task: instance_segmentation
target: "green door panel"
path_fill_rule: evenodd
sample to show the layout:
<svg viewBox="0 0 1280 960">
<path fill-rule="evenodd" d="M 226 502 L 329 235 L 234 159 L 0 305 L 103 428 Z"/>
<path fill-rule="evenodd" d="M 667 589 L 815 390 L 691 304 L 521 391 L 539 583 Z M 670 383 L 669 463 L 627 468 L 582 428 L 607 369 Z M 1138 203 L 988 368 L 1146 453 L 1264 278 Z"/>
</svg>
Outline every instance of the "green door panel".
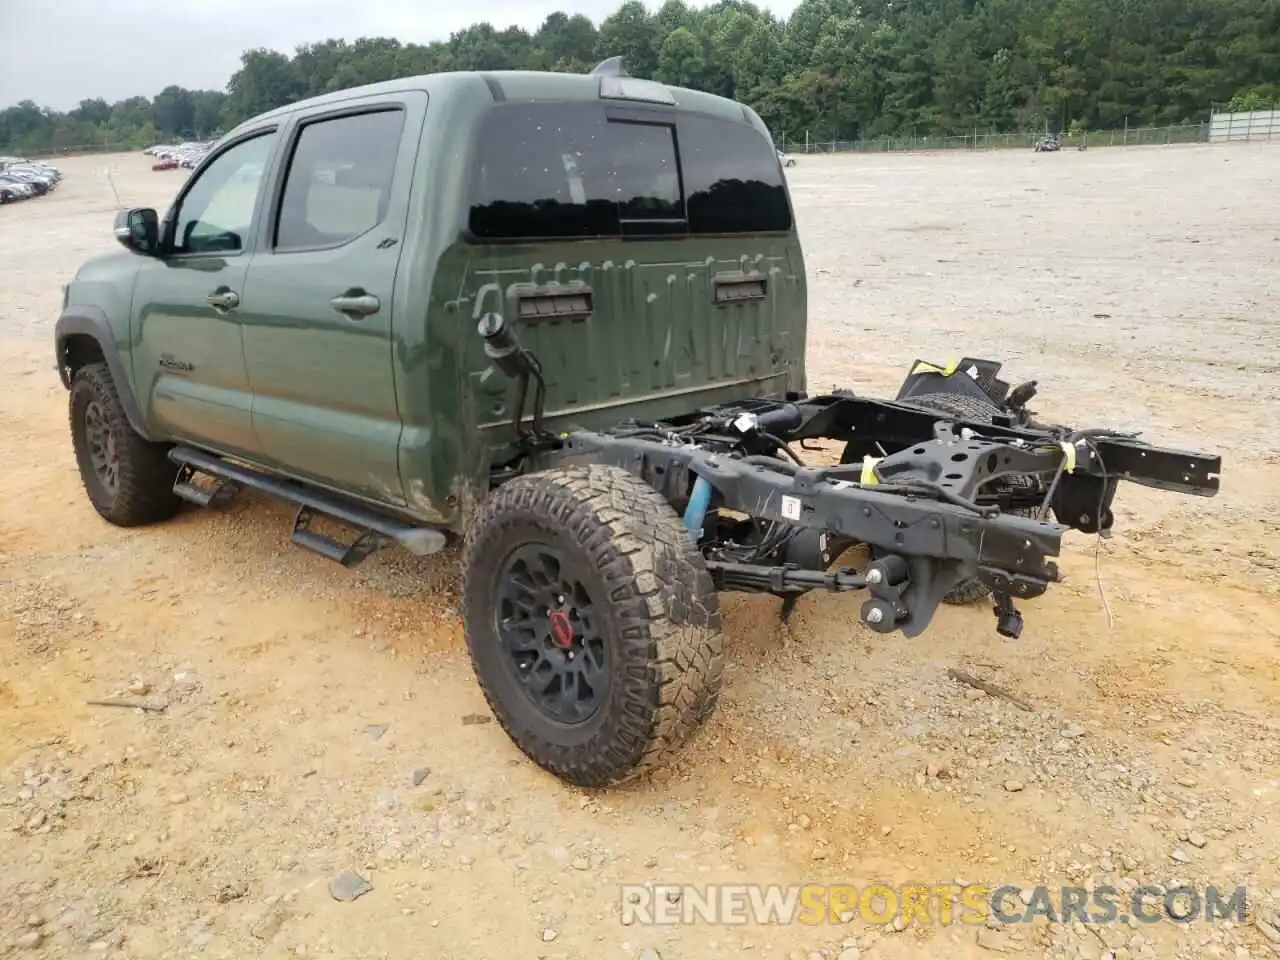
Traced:
<svg viewBox="0 0 1280 960">
<path fill-rule="evenodd" d="M 394 278 L 399 248 L 376 249 L 379 237 L 357 240 L 353 248 L 256 259 L 247 283 L 245 338 L 247 363 L 254 390 L 253 423 L 268 462 L 286 471 L 381 500 L 402 502 L 397 460 L 400 425 L 391 366 L 390 344 Z M 336 311 L 328 301 L 357 285 L 381 301 L 381 310 L 375 315 L 352 319 Z"/>
<path fill-rule="evenodd" d="M 205 298 L 223 288 L 242 293 L 248 264 L 247 256 L 144 261 L 138 273 L 133 302 L 133 371 L 145 417 L 167 434 L 232 454 L 254 457 L 260 450 L 251 420 L 252 396 L 243 357 L 241 327 L 234 310 L 218 311 Z"/>
<path fill-rule="evenodd" d="M 299 113 L 291 141 L 297 144 L 279 203 L 279 231 L 269 229 L 251 265 L 243 311 L 246 361 L 254 393 L 253 422 L 268 466 L 371 500 L 397 505 L 405 503 L 398 462 L 401 421 L 392 366 L 393 323 L 398 310 L 396 282 L 427 95 L 417 90 L 392 96 Z M 334 298 L 345 298 L 347 303 L 368 303 L 368 312 L 342 311 Z"/>
</svg>

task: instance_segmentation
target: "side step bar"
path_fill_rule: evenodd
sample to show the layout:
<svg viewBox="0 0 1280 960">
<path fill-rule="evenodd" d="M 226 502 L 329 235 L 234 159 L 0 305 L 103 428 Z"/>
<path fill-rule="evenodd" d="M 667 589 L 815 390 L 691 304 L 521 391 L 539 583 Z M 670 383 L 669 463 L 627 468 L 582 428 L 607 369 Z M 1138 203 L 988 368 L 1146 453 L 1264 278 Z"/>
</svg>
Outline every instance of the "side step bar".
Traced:
<svg viewBox="0 0 1280 960">
<path fill-rule="evenodd" d="M 356 566 L 379 548 L 389 543 L 396 543 L 415 555 L 424 556 L 439 552 L 448 543 L 445 534 L 438 529 L 412 525 L 325 491 L 288 479 L 274 477 L 186 446 L 176 446 L 168 452 L 169 459 L 181 467 L 174 485 L 174 493 L 183 499 L 204 506 L 219 505 L 229 500 L 240 487 L 257 490 L 294 504 L 299 508 L 293 525 L 292 542 L 348 567 Z M 311 529 L 309 524 L 318 516 L 339 522 L 360 531 L 353 543 L 347 544 Z M 207 474 L 219 481 L 211 488 L 198 487 L 192 481 L 195 473 Z"/>
</svg>

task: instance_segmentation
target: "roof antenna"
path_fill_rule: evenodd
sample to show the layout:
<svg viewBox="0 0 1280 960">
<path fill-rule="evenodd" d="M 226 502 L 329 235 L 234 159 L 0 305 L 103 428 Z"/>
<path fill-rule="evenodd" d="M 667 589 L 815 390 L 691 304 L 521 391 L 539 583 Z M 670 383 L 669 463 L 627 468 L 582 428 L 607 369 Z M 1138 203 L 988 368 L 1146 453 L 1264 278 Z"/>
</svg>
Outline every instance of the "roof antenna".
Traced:
<svg viewBox="0 0 1280 960">
<path fill-rule="evenodd" d="M 626 70 L 623 56 L 615 56 L 605 60 L 600 63 L 591 71 L 591 75 L 602 76 L 630 76 Z"/>
</svg>

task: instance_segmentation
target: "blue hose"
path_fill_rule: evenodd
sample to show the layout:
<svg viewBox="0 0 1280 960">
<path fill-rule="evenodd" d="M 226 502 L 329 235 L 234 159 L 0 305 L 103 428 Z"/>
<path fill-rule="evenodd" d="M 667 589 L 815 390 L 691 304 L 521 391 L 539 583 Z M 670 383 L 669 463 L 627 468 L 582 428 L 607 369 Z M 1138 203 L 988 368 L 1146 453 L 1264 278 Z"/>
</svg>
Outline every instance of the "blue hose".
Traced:
<svg viewBox="0 0 1280 960">
<path fill-rule="evenodd" d="M 683 518 L 684 525 L 696 539 L 700 536 L 708 507 L 710 503 L 712 494 L 712 487 L 708 480 L 702 477 L 698 477 L 695 484 Z"/>
</svg>

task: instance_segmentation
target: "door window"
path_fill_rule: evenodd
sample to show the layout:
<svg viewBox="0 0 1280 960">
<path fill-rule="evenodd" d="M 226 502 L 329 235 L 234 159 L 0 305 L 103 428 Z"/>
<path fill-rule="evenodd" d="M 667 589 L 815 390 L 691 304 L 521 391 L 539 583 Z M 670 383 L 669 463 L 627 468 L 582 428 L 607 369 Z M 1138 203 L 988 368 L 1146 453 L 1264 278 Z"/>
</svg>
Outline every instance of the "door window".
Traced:
<svg viewBox="0 0 1280 960">
<path fill-rule="evenodd" d="M 254 211 L 264 178 L 273 139 L 272 130 L 230 147 L 202 170 L 180 201 L 174 237 L 174 253 L 232 253 L 243 250 L 252 224 Z"/>
<path fill-rule="evenodd" d="M 274 247 L 279 252 L 338 246 L 370 231 L 386 218 L 404 121 L 403 109 L 385 110 L 337 117 L 307 123 L 300 131 L 289 165 L 276 228 Z"/>
</svg>

